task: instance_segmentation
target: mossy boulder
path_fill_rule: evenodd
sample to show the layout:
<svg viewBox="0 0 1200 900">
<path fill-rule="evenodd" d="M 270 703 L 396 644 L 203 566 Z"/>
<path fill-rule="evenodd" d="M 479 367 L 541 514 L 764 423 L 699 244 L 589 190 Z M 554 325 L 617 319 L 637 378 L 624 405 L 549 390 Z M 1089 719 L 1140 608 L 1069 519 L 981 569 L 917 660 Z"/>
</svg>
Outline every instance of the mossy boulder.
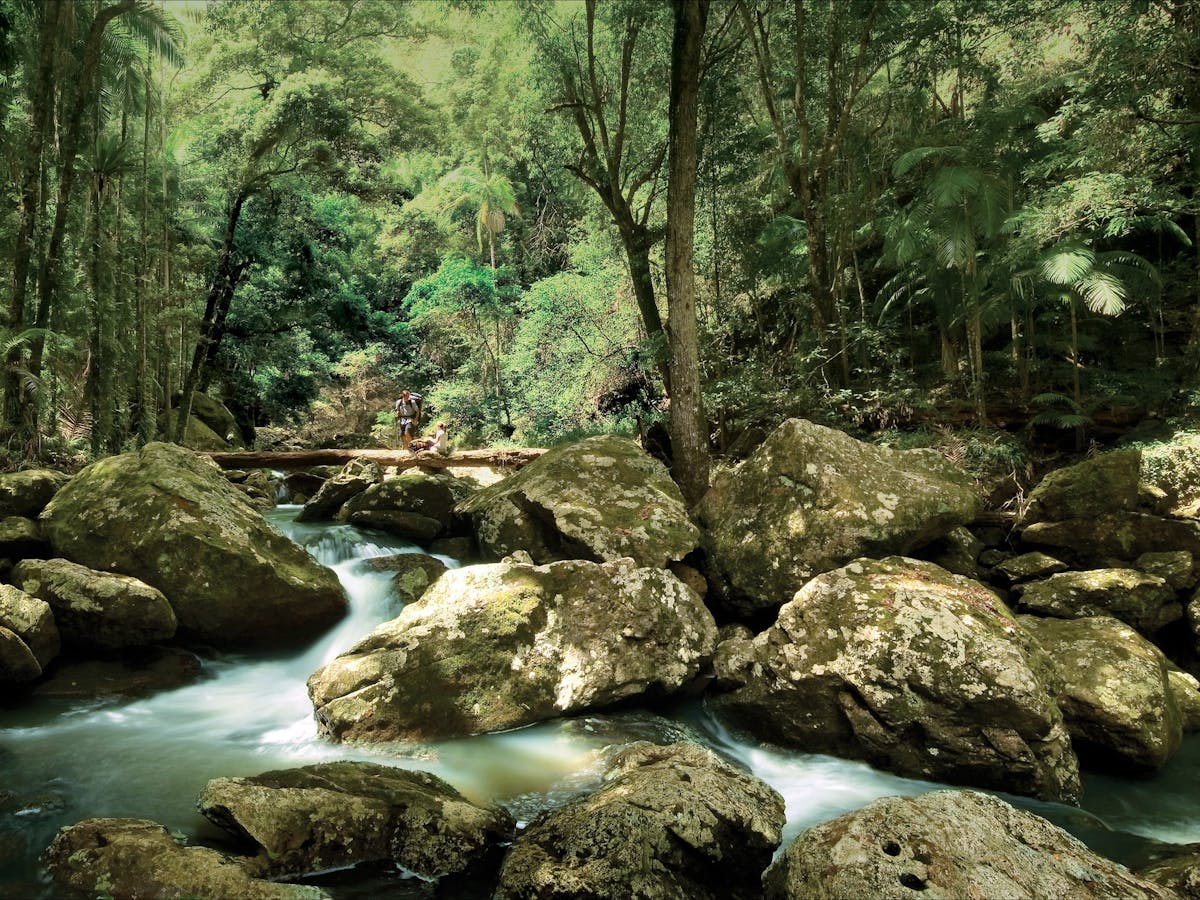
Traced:
<svg viewBox="0 0 1200 900">
<path fill-rule="evenodd" d="M 151 443 L 138 452 L 109 457 L 86 468 L 53 498 L 40 520 L 56 554 L 94 569 L 132 576 L 160 590 L 170 602 L 185 636 L 223 645 L 260 641 L 280 641 L 311 635 L 338 620 L 346 610 L 346 596 L 336 575 L 270 525 L 220 473 L 214 465 L 175 445 Z"/>
<path fill-rule="evenodd" d="M 1176 705 L 1181 715 L 1184 734 L 1200 732 L 1200 680 L 1191 674 L 1180 669 L 1168 660 L 1168 684 Z"/>
<path fill-rule="evenodd" d="M 1132 569 L 1117 568 L 1057 573 L 1041 581 L 1028 582 L 1020 586 L 1019 608 L 1039 615 L 1063 618 L 1078 618 L 1090 616 L 1113 616 L 1132 626 L 1143 634 L 1150 635 L 1183 616 L 1183 609 L 1174 591 L 1162 578 Z"/>
<path fill-rule="evenodd" d="M 343 761 L 265 773 L 252 777 L 209 780 L 197 803 L 202 815 L 248 844 L 256 856 L 245 867 L 259 877 L 295 876 L 364 862 L 389 860 L 423 878 L 435 878 L 463 871 L 481 859 L 492 847 L 511 838 L 515 823 L 503 809 L 474 805 L 436 775 L 365 762 Z"/>
<path fill-rule="evenodd" d="M 749 773 L 736 768 L 697 744 L 681 743 L 659 746 L 639 742 L 617 753 L 604 775 L 605 786 L 590 796 L 542 815 L 518 837 L 502 866 L 495 899 L 504 900 L 562 900 L 585 897 L 595 900 L 624 900 L 635 897 L 656 900 L 732 900 L 761 897 L 760 878 L 780 840 L 784 817 L 784 801 L 773 789 Z"/>
<path fill-rule="evenodd" d="M 1141 470 L 1141 454 L 1137 451 L 1121 451 L 1101 454 L 1074 465 L 1051 471 L 1031 492 L 1021 521 L 1026 524 L 1084 518 L 1091 515 L 1134 510 L 1138 507 Z"/>
<path fill-rule="evenodd" d="M 1170 664 L 1161 652 L 1125 623 L 1106 616 L 1068 620 L 1020 616 L 1019 621 L 1047 651 L 1059 675 L 1061 688 L 1056 698 L 1078 754 L 1106 764 L 1118 763 L 1146 770 L 1160 769 L 1179 749 L 1183 732 L 1183 716 L 1175 699 L 1183 684 L 1173 689 L 1169 677 Z"/>
<path fill-rule="evenodd" d="M 1195 556 L 1200 555 L 1200 522 L 1190 520 L 1165 518 L 1145 513 L 1125 512 L 1096 515 L 1054 522 L 1040 522 L 1027 526 L 1021 533 L 1021 542 L 1030 547 L 1052 548 L 1054 555 L 1082 567 L 1107 567 L 1113 559 L 1131 561 L 1144 554 L 1184 550 Z"/>
<path fill-rule="evenodd" d="M 14 516 L 26 518 L 36 518 L 54 495 L 70 478 L 63 473 L 45 469 L 33 469 L 0 475 L 0 519 Z"/>
<path fill-rule="evenodd" d="M 235 416 L 221 401 L 202 393 L 192 394 L 192 399 L 190 413 L 210 430 L 229 447 L 241 447 L 245 446 L 241 428 Z"/>
<path fill-rule="evenodd" d="M 375 461 L 367 459 L 354 459 L 349 462 L 335 475 L 325 480 L 315 494 L 306 502 L 296 518 L 297 522 L 326 520 L 334 518 L 345 503 L 356 495 L 383 480 L 382 468 Z"/>
<path fill-rule="evenodd" d="M 52 609 L 59 632 L 65 642 L 79 646 L 98 649 L 116 649 L 148 644 L 174 637 L 177 627 L 176 615 L 166 598 L 160 591 L 132 577 L 97 571 L 64 559 L 25 560 L 17 564 L 10 576 L 11 581 L 24 592 L 47 603 Z"/>
<path fill-rule="evenodd" d="M 0 624 L 0 685 L 23 684 L 38 678 L 42 672 L 42 667 L 28 645 L 15 632 Z"/>
<path fill-rule="evenodd" d="M 915 797 L 887 797 L 803 832 L 788 847 L 763 878 L 767 900 L 809 900 L 813 898 L 871 898 L 881 900 L 906 900 L 915 896 L 942 898 L 1002 898 L 1020 900 L 1060 897 L 1075 900 L 1166 900 L 1176 895 L 1097 855 L 1072 836 L 1035 814 L 1017 809 L 995 797 L 972 791 L 938 791 Z"/>
<path fill-rule="evenodd" d="M 393 587 L 402 603 L 408 604 L 420 598 L 424 593 L 448 568 L 439 560 L 429 555 L 417 553 L 403 553 L 389 556 L 372 558 L 365 561 L 366 567 L 373 571 L 393 573 Z"/>
<path fill-rule="evenodd" d="M 680 560 L 697 546 L 699 531 L 689 518 L 680 491 L 662 464 L 645 453 L 637 443 L 625 437 L 603 435 L 553 449 L 504 480 L 480 490 L 457 507 L 472 518 L 481 551 L 498 557 L 523 549 L 539 564 L 568 558 L 606 562 L 629 556 L 642 566 L 664 566 L 668 561 Z"/>
<path fill-rule="evenodd" d="M 539 567 L 509 558 L 501 563 L 454 569 L 443 574 L 421 598 L 315 674 L 308 683 L 321 731 L 338 740 L 431 740 L 505 729 L 605 706 L 647 693 L 671 693 L 691 681 L 712 655 L 718 634 L 712 616 L 693 592 L 666 570 L 639 567 L 629 558 L 605 564 L 570 560 Z"/>
<path fill-rule="evenodd" d="M 181 445 L 189 449 L 207 452 L 223 452 L 231 449 L 230 444 L 194 415 L 188 417 Z M 160 415 L 158 421 L 159 440 L 166 441 L 174 430 L 176 413 L 172 410 L 171 413 Z"/>
<path fill-rule="evenodd" d="M 43 669 L 57 656 L 61 648 L 61 638 L 49 604 L 12 585 L 0 583 L 0 625 L 9 629 L 24 642 Z"/>
<path fill-rule="evenodd" d="M 812 580 L 780 611 L 776 624 L 754 638 L 750 650 L 722 655 L 717 682 L 730 690 L 710 698 L 715 710 L 758 738 L 809 751 L 860 759 L 907 776 L 987 787 L 1049 799 L 1073 801 L 1079 793 L 1078 765 L 1055 697 L 1059 691 L 1054 670 L 1047 656 L 996 595 L 978 583 L 946 572 L 933 564 L 899 557 L 880 560 L 861 559 Z"/>
<path fill-rule="evenodd" d="M 907 553 L 974 519 L 981 505 L 968 476 L 932 450 L 898 451 L 863 443 L 840 431 L 795 418 L 784 423 L 743 464 L 718 477 L 696 510 L 704 533 L 703 544 L 715 573 L 723 602 L 737 612 L 746 614 L 783 605 L 811 578 L 859 557 Z"/>
<path fill-rule="evenodd" d="M 237 860 L 207 848 L 183 846 L 159 823 L 137 819 L 95 818 L 61 829 L 42 858 L 56 885 L 92 896 L 108 896 L 122 900 L 146 898 L 194 898 L 206 900 L 319 900 L 327 895 L 317 887 L 268 882 L 250 877 Z"/>
<path fill-rule="evenodd" d="M 429 473 L 417 468 L 385 480 L 348 500 L 337 514 L 341 521 L 373 528 L 380 528 L 426 545 L 440 534 L 448 533 L 454 520 L 455 486 L 460 480 L 451 475 Z"/>
</svg>

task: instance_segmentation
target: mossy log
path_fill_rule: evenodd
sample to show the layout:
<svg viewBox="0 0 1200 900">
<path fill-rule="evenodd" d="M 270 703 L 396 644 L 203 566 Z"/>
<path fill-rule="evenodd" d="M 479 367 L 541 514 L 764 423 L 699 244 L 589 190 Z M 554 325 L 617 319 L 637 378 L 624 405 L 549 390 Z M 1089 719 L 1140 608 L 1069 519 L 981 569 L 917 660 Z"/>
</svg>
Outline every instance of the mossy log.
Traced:
<svg viewBox="0 0 1200 900">
<path fill-rule="evenodd" d="M 354 459 L 370 459 L 382 466 L 403 469 L 416 468 L 485 467 L 518 469 L 545 453 L 542 448 L 517 448 L 461 451 L 444 456 L 428 452 L 413 453 L 405 450 L 371 449 L 322 449 L 298 451 L 280 451 L 210 452 L 204 453 L 224 469 L 242 469 L 265 468 L 285 470 L 324 465 L 341 465 Z"/>
</svg>

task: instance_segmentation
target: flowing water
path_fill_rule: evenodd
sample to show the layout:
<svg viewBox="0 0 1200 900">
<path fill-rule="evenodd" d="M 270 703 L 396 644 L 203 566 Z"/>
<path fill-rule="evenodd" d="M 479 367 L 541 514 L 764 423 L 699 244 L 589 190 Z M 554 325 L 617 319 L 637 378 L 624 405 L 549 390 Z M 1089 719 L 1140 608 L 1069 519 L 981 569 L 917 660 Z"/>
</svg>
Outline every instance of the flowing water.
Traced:
<svg viewBox="0 0 1200 900">
<path fill-rule="evenodd" d="M 849 761 L 764 747 L 729 733 L 695 701 L 664 709 L 555 721 L 503 734 L 375 751 L 332 744 L 318 738 L 304 682 L 312 672 L 400 610 L 387 573 L 369 572 L 364 559 L 421 549 L 388 536 L 340 525 L 304 525 L 293 522 L 296 506 L 269 514 L 277 526 L 337 572 L 350 598 L 350 612 L 335 628 L 305 648 L 275 655 L 207 654 L 199 681 L 143 699 L 90 701 L 35 698 L 0 712 L 0 897 L 53 897 L 37 859 L 59 827 L 94 815 L 149 818 L 189 837 L 218 842 L 223 836 L 196 813 L 194 800 L 210 777 L 242 775 L 336 759 L 363 759 L 436 772 L 473 800 L 502 802 L 521 822 L 596 785 L 604 747 L 631 739 L 689 736 L 744 764 L 786 797 L 788 821 L 784 844 L 803 829 L 886 795 L 922 793 L 939 786 L 895 776 Z M 1130 864 L 1143 861 L 1159 842 L 1200 842 L 1200 804 L 1195 803 L 1200 770 L 1200 735 L 1155 777 L 1137 780 L 1087 775 L 1082 808 L 1006 798 L 1055 821 L 1104 854 Z M 327 876 L 321 883 L 337 898 L 372 897 L 386 880 L 389 896 L 431 897 L 433 887 L 387 867 Z M 481 888 L 466 883 L 450 892 L 459 897 L 477 896 Z"/>
</svg>

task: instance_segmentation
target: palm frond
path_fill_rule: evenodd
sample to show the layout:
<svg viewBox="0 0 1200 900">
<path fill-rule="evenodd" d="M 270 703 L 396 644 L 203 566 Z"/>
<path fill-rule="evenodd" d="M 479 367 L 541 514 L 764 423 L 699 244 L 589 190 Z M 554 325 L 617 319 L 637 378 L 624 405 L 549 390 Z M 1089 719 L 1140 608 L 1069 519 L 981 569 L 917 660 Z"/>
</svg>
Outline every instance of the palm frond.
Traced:
<svg viewBox="0 0 1200 900">
<path fill-rule="evenodd" d="M 1112 274 L 1100 271 L 1091 271 L 1079 280 L 1077 287 L 1087 306 L 1090 310 L 1102 315 L 1119 315 L 1126 308 L 1126 292 L 1123 283 Z"/>
<path fill-rule="evenodd" d="M 927 147 L 917 148 L 902 155 L 893 165 L 893 177 L 900 178 L 909 173 L 927 159 L 941 157 L 953 160 L 960 159 L 964 153 L 962 146 L 946 146 L 942 147 Z"/>
<path fill-rule="evenodd" d="M 1076 284 L 1093 269 L 1096 261 L 1095 253 L 1089 249 L 1077 244 L 1062 244 L 1053 249 L 1042 258 L 1039 264 L 1039 271 L 1043 278 L 1055 285 L 1068 286 Z"/>
</svg>

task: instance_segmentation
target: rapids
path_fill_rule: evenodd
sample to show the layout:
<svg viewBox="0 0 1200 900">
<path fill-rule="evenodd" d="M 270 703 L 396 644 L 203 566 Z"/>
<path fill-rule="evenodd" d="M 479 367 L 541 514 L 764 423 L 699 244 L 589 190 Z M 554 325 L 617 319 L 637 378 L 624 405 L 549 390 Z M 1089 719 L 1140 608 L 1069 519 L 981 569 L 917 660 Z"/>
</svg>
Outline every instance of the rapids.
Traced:
<svg viewBox="0 0 1200 900">
<path fill-rule="evenodd" d="M 318 739 L 305 687 L 306 677 L 401 608 L 390 588 L 390 574 L 368 571 L 363 561 L 371 557 L 420 550 L 414 544 L 344 525 L 294 523 L 297 507 L 282 507 L 268 515 L 278 527 L 338 573 L 350 599 L 350 612 L 337 626 L 307 647 L 266 655 L 203 652 L 203 676 L 193 684 L 137 700 L 29 700 L 0 710 L 0 895 L 7 897 L 54 897 L 37 860 L 59 827 L 96 815 L 149 818 L 189 837 L 220 843 L 226 837 L 197 814 L 194 800 L 207 780 L 337 759 L 365 759 L 435 772 L 472 799 L 501 802 L 522 822 L 595 786 L 603 747 L 628 739 L 692 737 L 741 762 L 785 796 L 788 816 L 785 843 L 805 828 L 886 795 L 920 793 L 940 786 L 891 775 L 860 763 L 766 747 L 734 736 L 694 701 L 656 709 L 549 722 L 507 733 L 429 744 L 379 748 L 346 747 Z M 1194 800 L 1200 777 L 1200 736 L 1192 736 L 1169 766 L 1152 778 L 1129 779 L 1085 773 L 1082 808 L 1007 798 L 1064 826 L 1101 853 L 1128 864 L 1141 862 L 1158 842 L 1200 842 L 1200 807 Z M 432 886 L 385 866 L 314 877 L 339 899 L 372 896 L 386 882 L 389 896 L 432 897 Z M 477 897 L 480 888 L 467 882 L 437 896 Z"/>
</svg>

